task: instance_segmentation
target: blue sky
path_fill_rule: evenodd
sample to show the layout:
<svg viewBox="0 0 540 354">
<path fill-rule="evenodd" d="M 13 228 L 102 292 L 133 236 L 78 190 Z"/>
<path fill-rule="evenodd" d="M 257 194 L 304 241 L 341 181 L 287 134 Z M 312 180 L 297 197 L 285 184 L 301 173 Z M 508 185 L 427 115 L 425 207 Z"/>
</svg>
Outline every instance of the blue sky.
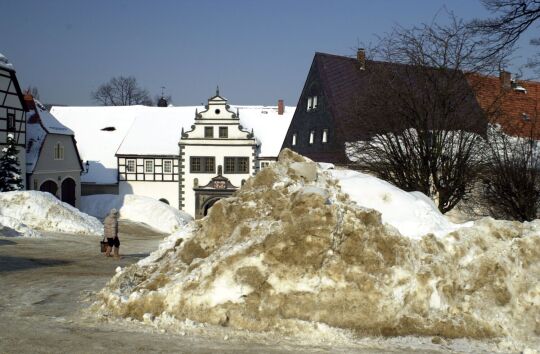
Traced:
<svg viewBox="0 0 540 354">
<path fill-rule="evenodd" d="M 478 0 L 384 0 L 375 1 L 351 0 L 293 0 L 257 1 L 253 0 L 219 1 L 202 0 L 196 1 L 106 1 L 8 0 L 2 4 L 3 19 L 0 23 L 0 50 L 15 66 L 22 87 L 38 86 L 42 102 L 72 105 L 94 105 L 89 93 L 115 75 L 132 75 L 154 96 L 165 86 L 175 105 L 190 105 L 202 103 L 215 92 L 216 85 L 220 86 L 221 92 L 233 104 L 258 104 L 275 105 L 280 97 L 288 106 L 296 104 L 315 51 L 346 55 L 353 55 L 358 44 L 375 42 L 375 35 L 390 31 L 395 23 L 407 26 L 431 21 L 444 6 L 461 18 L 488 17 L 488 13 Z M 527 43 L 532 30 L 520 42 L 522 49 L 516 53 L 514 71 L 534 51 Z"/>
</svg>

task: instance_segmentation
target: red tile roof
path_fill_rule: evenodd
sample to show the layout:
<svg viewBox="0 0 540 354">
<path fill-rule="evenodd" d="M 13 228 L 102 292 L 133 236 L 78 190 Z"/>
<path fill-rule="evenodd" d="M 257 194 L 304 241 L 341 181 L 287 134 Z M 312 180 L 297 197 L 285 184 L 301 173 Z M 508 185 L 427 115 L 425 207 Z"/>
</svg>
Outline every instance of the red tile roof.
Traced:
<svg viewBox="0 0 540 354">
<path fill-rule="evenodd" d="M 500 77 L 484 76 L 476 74 L 468 74 L 468 80 L 475 92 L 477 100 L 482 108 L 488 115 L 493 117 L 492 122 L 500 124 L 505 132 L 511 135 L 527 137 L 532 136 L 535 140 L 540 140 L 540 82 L 528 81 L 519 81 L 509 88 L 504 89 Z M 516 90 L 516 86 L 522 86 L 526 91 Z"/>
</svg>

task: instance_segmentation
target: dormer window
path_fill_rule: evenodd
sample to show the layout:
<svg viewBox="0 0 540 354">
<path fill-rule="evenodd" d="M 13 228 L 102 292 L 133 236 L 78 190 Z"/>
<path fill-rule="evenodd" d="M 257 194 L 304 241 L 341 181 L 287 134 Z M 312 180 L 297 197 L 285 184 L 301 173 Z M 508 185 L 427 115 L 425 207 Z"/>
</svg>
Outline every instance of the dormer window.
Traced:
<svg viewBox="0 0 540 354">
<path fill-rule="evenodd" d="M 207 138 L 213 138 L 214 136 L 214 131 L 213 127 L 205 127 L 204 133 L 204 137 Z"/>
<path fill-rule="evenodd" d="M 297 133 L 293 133 L 292 137 L 292 141 L 291 145 L 294 146 L 296 146 L 297 142 Z"/>
<path fill-rule="evenodd" d="M 309 96 L 307 102 L 307 111 L 310 111 L 316 109 L 318 106 L 318 96 Z"/>
<path fill-rule="evenodd" d="M 311 146 L 314 142 L 315 135 L 315 131 L 313 129 L 310 133 L 309 138 L 309 143 Z"/>
</svg>

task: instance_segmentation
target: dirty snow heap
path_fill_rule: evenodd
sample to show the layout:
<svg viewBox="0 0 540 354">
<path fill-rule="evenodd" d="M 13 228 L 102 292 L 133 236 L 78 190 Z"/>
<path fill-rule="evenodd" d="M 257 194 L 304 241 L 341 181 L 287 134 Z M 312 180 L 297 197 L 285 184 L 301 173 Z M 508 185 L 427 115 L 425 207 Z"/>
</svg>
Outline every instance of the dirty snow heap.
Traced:
<svg viewBox="0 0 540 354">
<path fill-rule="evenodd" d="M 380 212 L 357 205 L 341 190 L 338 182 L 314 163 L 285 149 L 276 164 L 262 170 L 247 182 L 233 197 L 221 200 L 212 207 L 207 217 L 192 224 L 147 259 L 120 271 L 101 292 L 94 309 L 105 314 L 142 319 L 176 318 L 258 331 L 275 330 L 294 331 L 307 321 L 319 322 L 365 334 L 384 335 L 439 335 L 447 337 L 507 337 L 516 341 L 537 343 L 540 330 L 540 222 L 522 223 L 485 219 L 441 236 L 430 234 L 418 238 L 404 236 L 393 226 L 383 223 Z"/>
</svg>

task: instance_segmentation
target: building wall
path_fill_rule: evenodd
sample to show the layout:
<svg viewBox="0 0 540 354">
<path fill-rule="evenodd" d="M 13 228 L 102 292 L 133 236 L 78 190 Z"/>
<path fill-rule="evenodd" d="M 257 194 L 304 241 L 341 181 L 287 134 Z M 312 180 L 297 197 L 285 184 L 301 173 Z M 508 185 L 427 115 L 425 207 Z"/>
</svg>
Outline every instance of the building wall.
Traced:
<svg viewBox="0 0 540 354">
<path fill-rule="evenodd" d="M 145 196 L 153 198 L 157 200 L 162 199 L 166 199 L 171 207 L 179 208 L 178 201 L 179 199 L 178 182 L 155 182 L 133 181 L 119 181 L 119 195 L 123 196 L 131 194 Z"/>
<path fill-rule="evenodd" d="M 79 206 L 81 194 L 81 169 L 75 145 L 71 136 L 55 134 L 47 134 L 43 143 L 38 160 L 31 175 L 28 180 L 28 189 L 39 190 L 41 185 L 48 180 L 52 181 L 58 186 L 57 198 L 61 199 L 62 193 L 62 182 L 67 178 L 72 178 L 75 182 L 75 207 Z M 55 147 L 59 142 L 64 148 L 63 159 L 55 159 L 54 151 Z"/>
<path fill-rule="evenodd" d="M 26 134 L 26 117 L 22 101 L 22 95 L 15 73 L 11 71 L 0 68 L 0 152 L 6 145 L 8 134 L 13 133 L 17 148 L 19 150 L 18 157 L 22 176 L 26 176 L 26 155 L 25 150 Z M 15 126 L 13 130 L 8 130 L 7 122 L 8 114 L 15 114 Z"/>
<path fill-rule="evenodd" d="M 217 176 L 219 166 L 222 166 L 223 176 L 229 179 L 232 184 L 236 187 L 241 187 L 242 183 L 255 173 L 254 164 L 254 147 L 250 145 L 236 146 L 186 145 L 181 148 L 182 154 L 182 167 L 181 183 L 183 202 L 183 210 L 195 216 L 195 193 L 193 189 L 196 185 L 194 179 L 198 179 L 197 186 L 203 186 L 209 183 L 212 178 Z M 192 173 L 190 170 L 190 157 L 205 157 L 215 157 L 215 169 L 213 173 Z M 248 173 L 225 173 L 224 161 L 225 157 L 249 157 L 249 169 Z"/>
<path fill-rule="evenodd" d="M 119 184 L 105 184 L 85 183 L 81 183 L 81 195 L 84 196 L 102 194 L 108 194 L 119 195 Z"/>
<path fill-rule="evenodd" d="M 343 143 L 340 143 L 339 133 L 336 129 L 335 121 L 330 110 L 330 103 L 327 98 L 317 67 L 316 63 L 314 60 L 307 78 L 291 123 L 284 140 L 282 148 L 288 148 L 314 160 L 320 162 L 329 162 L 339 164 L 348 161 L 345 156 Z M 308 98 L 317 96 L 317 108 L 308 109 Z M 323 133 L 325 129 L 327 132 L 326 142 L 323 142 Z M 314 133 L 313 142 L 310 144 L 310 135 L 312 131 Z M 296 142 L 293 146 L 293 135 L 296 134 Z"/>
<path fill-rule="evenodd" d="M 76 171 L 66 171 L 44 172 L 40 172 L 38 171 L 29 176 L 28 183 L 28 190 L 40 190 L 41 185 L 47 181 L 51 181 L 55 183 L 57 187 L 57 192 L 55 196 L 61 200 L 62 192 L 62 183 L 68 178 L 74 179 L 75 185 L 75 207 L 79 208 L 80 204 L 81 191 L 80 174 L 80 170 Z"/>
</svg>

